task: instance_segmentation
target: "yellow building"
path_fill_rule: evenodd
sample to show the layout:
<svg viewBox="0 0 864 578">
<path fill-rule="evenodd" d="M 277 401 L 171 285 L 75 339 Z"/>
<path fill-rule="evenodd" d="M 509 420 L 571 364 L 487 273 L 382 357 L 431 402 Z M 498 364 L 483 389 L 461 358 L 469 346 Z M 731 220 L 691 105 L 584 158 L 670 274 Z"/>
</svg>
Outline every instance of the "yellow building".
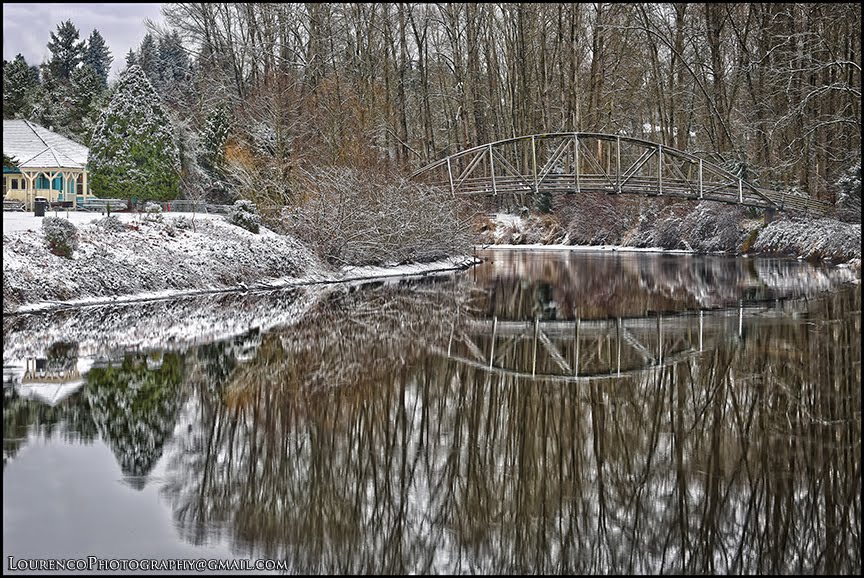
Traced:
<svg viewBox="0 0 864 578">
<path fill-rule="evenodd" d="M 90 199 L 86 166 L 89 148 L 30 121 L 22 120 L 3 120 L 3 155 L 13 159 L 16 168 L 3 168 L 3 188 L 4 200 L 16 200 L 23 201 L 27 210 L 33 210 L 35 197 L 44 197 L 50 202 L 70 203 L 74 208 Z"/>
</svg>

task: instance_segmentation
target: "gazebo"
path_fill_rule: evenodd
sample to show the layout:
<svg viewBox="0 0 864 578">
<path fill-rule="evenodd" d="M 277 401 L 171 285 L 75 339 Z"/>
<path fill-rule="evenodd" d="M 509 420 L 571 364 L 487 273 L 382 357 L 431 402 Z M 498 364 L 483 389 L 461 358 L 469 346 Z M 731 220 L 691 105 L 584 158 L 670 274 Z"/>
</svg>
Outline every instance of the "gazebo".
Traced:
<svg viewBox="0 0 864 578">
<path fill-rule="evenodd" d="M 22 200 L 28 210 L 33 210 L 35 197 L 45 197 L 48 201 L 70 203 L 75 208 L 89 198 L 86 166 L 89 149 L 81 144 L 27 120 L 3 120 L 3 155 L 13 158 L 16 168 L 3 167 L 4 200 Z"/>
</svg>

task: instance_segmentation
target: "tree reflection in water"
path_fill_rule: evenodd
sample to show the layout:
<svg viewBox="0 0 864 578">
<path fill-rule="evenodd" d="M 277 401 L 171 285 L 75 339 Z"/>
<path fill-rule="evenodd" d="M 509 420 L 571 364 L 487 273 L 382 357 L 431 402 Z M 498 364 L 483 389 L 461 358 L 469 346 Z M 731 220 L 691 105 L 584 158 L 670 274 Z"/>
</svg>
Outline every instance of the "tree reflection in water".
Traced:
<svg viewBox="0 0 864 578">
<path fill-rule="evenodd" d="M 855 573 L 860 572 L 860 345 L 860 285 L 801 304 L 800 323 L 763 322 L 751 326 L 746 340 L 730 339 L 681 363 L 610 381 L 562 384 L 493 373 L 427 352 L 430 344 L 444 350 L 452 346 L 451 333 L 463 319 L 491 309 L 462 283 L 453 281 L 406 291 L 391 287 L 335 294 L 297 325 L 265 335 L 253 360 L 230 367 L 219 363 L 220 347 L 211 347 L 185 375 L 194 392 L 180 435 L 171 447 L 164 495 L 172 506 L 181 534 L 195 545 L 226 537 L 240 554 L 289 560 L 294 571 L 313 573 L 409 572 L 654 573 Z M 518 318 L 526 312 L 497 305 L 497 313 Z"/>
</svg>

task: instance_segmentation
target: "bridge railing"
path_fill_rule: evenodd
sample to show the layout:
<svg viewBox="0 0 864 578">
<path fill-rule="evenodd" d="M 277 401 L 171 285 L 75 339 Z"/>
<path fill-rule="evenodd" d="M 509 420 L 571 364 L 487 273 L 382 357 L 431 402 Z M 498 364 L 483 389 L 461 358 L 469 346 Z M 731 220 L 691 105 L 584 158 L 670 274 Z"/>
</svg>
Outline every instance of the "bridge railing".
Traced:
<svg viewBox="0 0 864 578">
<path fill-rule="evenodd" d="M 470 148 L 434 162 L 414 172 L 411 176 L 450 190 L 453 195 L 521 195 L 547 193 L 603 192 L 613 194 L 665 195 L 718 201 L 762 208 L 804 210 L 823 213 L 830 209 L 830 205 L 806 198 L 797 198 L 757 187 L 717 165 L 686 152 L 645 140 L 619 135 L 596 133 L 551 133 L 511 138 Z"/>
</svg>

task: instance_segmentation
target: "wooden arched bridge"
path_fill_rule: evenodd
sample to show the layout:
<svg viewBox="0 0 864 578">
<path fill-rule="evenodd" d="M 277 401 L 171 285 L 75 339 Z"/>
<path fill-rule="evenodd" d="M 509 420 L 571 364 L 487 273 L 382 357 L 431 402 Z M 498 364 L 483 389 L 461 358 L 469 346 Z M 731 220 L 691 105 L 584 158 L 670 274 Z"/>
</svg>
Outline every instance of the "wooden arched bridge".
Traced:
<svg viewBox="0 0 864 578">
<path fill-rule="evenodd" d="M 529 195 L 584 192 L 679 197 L 695 200 L 708 200 L 772 210 L 790 209 L 819 213 L 826 213 L 831 205 L 810 198 L 758 187 L 717 165 L 686 152 L 645 140 L 626 136 L 598 133 L 568 132 L 520 136 L 469 148 L 434 162 L 414 172 L 411 178 L 442 187 L 454 195 L 517 196 L 523 205 Z"/>
</svg>

